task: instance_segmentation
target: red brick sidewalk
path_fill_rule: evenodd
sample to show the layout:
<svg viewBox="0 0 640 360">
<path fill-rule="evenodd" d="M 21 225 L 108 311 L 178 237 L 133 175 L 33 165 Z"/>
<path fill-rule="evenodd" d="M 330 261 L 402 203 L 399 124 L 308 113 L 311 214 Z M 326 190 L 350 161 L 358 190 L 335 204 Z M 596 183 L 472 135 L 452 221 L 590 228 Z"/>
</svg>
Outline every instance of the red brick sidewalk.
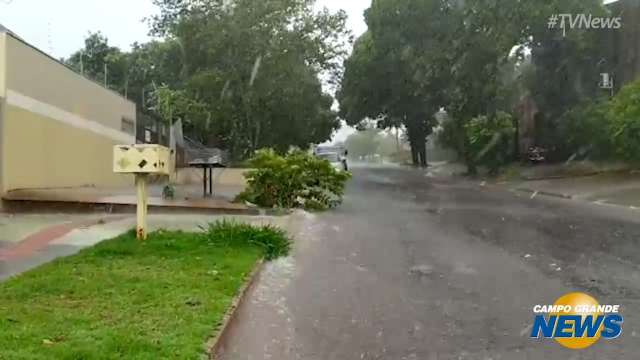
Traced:
<svg viewBox="0 0 640 360">
<path fill-rule="evenodd" d="M 112 217 L 107 220 L 103 219 L 96 219 L 79 222 L 65 223 L 49 227 L 34 234 L 28 236 L 16 244 L 8 248 L 0 249 L 0 261 L 13 261 L 26 258 L 45 248 L 54 241 L 68 234 L 74 230 L 108 223 L 126 219 L 128 216 L 120 216 L 118 217 Z"/>
</svg>

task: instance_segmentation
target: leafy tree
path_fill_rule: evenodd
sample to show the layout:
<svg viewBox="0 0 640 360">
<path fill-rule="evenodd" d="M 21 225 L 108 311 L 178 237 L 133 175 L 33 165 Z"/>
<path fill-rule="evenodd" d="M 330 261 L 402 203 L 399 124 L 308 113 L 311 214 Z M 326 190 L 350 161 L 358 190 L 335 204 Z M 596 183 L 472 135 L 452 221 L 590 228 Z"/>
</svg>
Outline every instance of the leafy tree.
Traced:
<svg viewBox="0 0 640 360">
<path fill-rule="evenodd" d="M 447 81 L 449 64 L 443 50 L 448 46 L 446 36 L 452 25 L 450 16 L 451 6 L 446 0 L 415 1 L 411 2 L 398 0 L 374 0 L 365 17 L 370 30 L 356 42 L 353 54 L 345 64 L 346 68 L 338 98 L 341 104 L 342 115 L 351 124 L 355 124 L 367 117 L 381 120 L 381 127 L 396 127 L 401 123 L 405 125 L 411 145 L 414 165 L 426 165 L 426 138 L 432 131 L 434 123 L 434 115 L 444 103 L 443 88 Z"/>
<path fill-rule="evenodd" d="M 541 49 L 547 50 L 547 55 L 560 62 L 567 60 L 553 53 L 553 45 L 559 35 L 546 27 L 550 14 L 591 12 L 597 14 L 602 5 L 596 0 L 586 2 L 553 0 L 544 2 L 529 0 L 507 2 L 496 0 L 479 0 L 475 1 L 439 1 L 439 8 L 445 19 L 439 26 L 433 25 L 424 27 L 439 30 L 423 34 L 427 41 L 406 36 L 399 37 L 409 26 L 402 24 L 412 24 L 411 19 L 429 19 L 418 11 L 411 12 L 397 24 L 399 31 L 389 30 L 385 36 L 394 39 L 396 43 L 404 43 L 404 49 L 411 49 L 424 43 L 437 44 L 433 47 L 439 55 L 423 57 L 423 62 L 417 62 L 431 74 L 435 73 L 430 82 L 427 78 L 421 78 L 418 83 L 427 86 L 434 83 L 433 79 L 443 79 L 431 93 L 443 94 L 444 101 L 435 102 L 445 108 L 452 119 L 442 134 L 441 141 L 458 152 L 468 164 L 470 173 L 475 172 L 475 154 L 469 150 L 474 148 L 467 133 L 467 123 L 482 116 L 488 119 L 496 118 L 500 112 L 511 113 L 518 100 L 517 94 L 528 93 L 518 83 L 518 79 L 524 76 L 523 67 L 526 63 L 526 48 L 533 52 L 534 79 L 539 88 L 527 86 L 537 99 L 541 86 L 548 88 L 556 85 L 547 81 L 556 74 L 538 72 Z M 594 43 L 581 34 L 577 39 L 569 38 L 567 48 L 576 53 L 574 64 L 583 66 L 592 60 L 585 58 Z M 571 67 L 571 63 L 562 64 L 555 63 L 555 70 Z M 399 52 L 407 58 L 408 51 Z M 418 85 L 412 85 L 413 89 L 420 89 Z M 420 53 L 434 53 L 427 50 Z M 587 95 L 593 92 L 583 91 Z"/>
<path fill-rule="evenodd" d="M 390 95 L 390 90 L 388 84 L 383 76 L 387 75 L 383 64 L 374 44 L 370 33 L 366 32 L 356 40 L 352 54 L 345 62 L 345 70 L 338 95 L 338 99 L 340 103 L 340 114 L 350 126 L 358 126 L 368 118 L 377 119 L 384 115 L 386 110 L 385 97 Z"/>
<path fill-rule="evenodd" d="M 152 99 L 152 93 L 155 88 L 165 85 L 171 88 L 179 88 L 183 80 L 183 56 L 179 43 L 174 39 L 167 39 L 163 41 L 152 41 L 144 44 L 136 43 L 132 44 L 132 50 L 127 55 L 128 60 L 127 83 L 122 92 L 126 97 L 136 102 L 140 110 L 146 111 L 153 105 L 148 102 Z"/>
<path fill-rule="evenodd" d="M 606 159 L 615 155 L 612 142 L 612 138 L 610 130 L 610 119 L 608 115 L 609 103 L 601 99 L 597 100 L 590 100 L 580 103 L 560 117 L 555 128 L 555 137 L 556 141 L 553 148 L 547 149 L 553 151 L 554 155 L 564 161 L 568 159 L 582 159 L 586 158 L 597 159 Z"/>
<path fill-rule="evenodd" d="M 512 143 L 515 130 L 512 117 L 508 114 L 503 112 L 498 112 L 494 117 L 480 116 L 474 118 L 465 125 L 466 141 L 468 145 L 467 150 L 470 153 L 468 157 L 473 159 L 473 166 L 477 165 L 487 165 L 492 174 L 497 174 L 500 167 L 510 161 L 513 149 Z"/>
<path fill-rule="evenodd" d="M 571 128 L 574 124 L 563 124 L 564 121 L 576 122 L 580 120 L 573 117 L 579 110 L 571 110 L 576 107 L 580 107 L 603 95 L 598 87 L 600 72 L 610 72 L 608 60 L 602 50 L 606 48 L 607 37 L 603 35 L 606 31 L 567 30 L 565 37 L 561 30 L 549 30 L 546 24 L 547 19 L 550 15 L 559 13 L 588 14 L 595 16 L 607 16 L 607 11 L 600 0 L 565 0 L 540 3 L 530 17 L 536 20 L 531 22 L 530 37 L 527 45 L 531 52 L 532 70 L 524 79 L 527 87 L 535 100 L 540 110 L 537 138 L 538 144 L 553 151 L 550 156 L 564 161 L 575 152 L 567 148 L 564 139 L 574 135 L 563 131 Z M 584 124 L 588 128 L 595 124 Z M 581 147 L 585 147 L 589 143 L 584 143 Z"/>
<path fill-rule="evenodd" d="M 107 87 L 117 90 L 121 90 L 126 82 L 128 66 L 126 55 L 121 52 L 117 47 L 113 47 L 108 44 L 108 39 L 100 32 L 90 33 L 85 40 L 85 44 L 84 48 L 74 53 L 64 62 L 69 66 L 84 74 L 86 76 L 100 83 L 104 83 L 106 78 L 106 83 Z"/>
<path fill-rule="evenodd" d="M 333 101 L 331 95 L 324 92 L 318 76 L 325 74 L 332 80 L 340 73 L 339 60 L 346 53 L 345 13 L 314 12 L 312 0 L 269 0 L 257 2 L 248 0 L 224 1 L 196 1 L 156 0 L 162 12 L 152 22 L 154 33 L 174 39 L 180 46 L 184 61 L 182 74 L 185 80 L 181 85 L 193 99 L 207 104 L 215 131 L 206 133 L 208 143 L 229 148 L 236 157 L 246 157 L 258 148 L 271 147 L 284 152 L 292 145 L 304 148 L 311 144 L 325 141 L 340 124 L 331 108 Z"/>
<path fill-rule="evenodd" d="M 155 87 L 151 95 L 151 110 L 163 120 L 166 125 L 171 126 L 176 120 L 183 120 L 183 125 L 186 130 L 192 133 L 202 133 L 206 134 L 210 131 L 211 119 L 211 114 L 208 110 L 207 105 L 201 101 L 197 101 L 191 98 L 185 90 L 171 90 L 168 86 L 164 85 L 159 87 Z"/>
<path fill-rule="evenodd" d="M 621 158 L 630 161 L 636 161 L 640 160 L 640 130 L 640 90 L 640 81 L 637 81 L 624 87 L 611 101 L 608 114 L 610 121 L 610 135 L 617 155 Z"/>
<path fill-rule="evenodd" d="M 108 86 L 136 102 L 143 112 L 151 112 L 168 122 L 183 119 L 186 134 L 209 145 L 229 149 L 235 158 L 247 158 L 258 148 L 269 147 L 285 153 L 292 146 L 306 148 L 311 143 L 324 143 L 340 125 L 336 112 L 332 110 L 333 96 L 323 88 L 322 78 L 334 84 L 339 77 L 350 36 L 345 26 L 346 16 L 344 12 L 314 11 L 314 0 L 267 0 L 258 2 L 250 0 L 154 0 L 161 12 L 150 20 L 151 32 L 164 40 L 134 45 L 131 52 L 125 53 L 110 45 L 101 33 L 90 34 L 83 50 L 77 52 L 66 62 L 91 78 L 103 79 L 106 65 Z"/>
<path fill-rule="evenodd" d="M 446 146 L 455 149 L 468 166 L 470 173 L 476 173 L 477 154 L 473 152 L 478 148 L 470 142 L 473 137 L 467 136 L 468 124 L 472 121 L 479 123 L 478 119 L 496 119 L 500 111 L 511 113 L 513 108 L 513 78 L 517 69 L 517 65 L 523 58 L 522 46 L 527 38 L 527 31 L 530 21 L 530 12 L 539 5 L 531 0 L 508 2 L 493 0 L 462 1 L 452 7 L 451 16 L 458 19 L 448 37 L 452 46 L 447 50 L 447 58 L 451 60 L 451 77 L 447 92 L 447 102 L 445 106 L 450 118 L 441 135 L 440 141 Z"/>
</svg>

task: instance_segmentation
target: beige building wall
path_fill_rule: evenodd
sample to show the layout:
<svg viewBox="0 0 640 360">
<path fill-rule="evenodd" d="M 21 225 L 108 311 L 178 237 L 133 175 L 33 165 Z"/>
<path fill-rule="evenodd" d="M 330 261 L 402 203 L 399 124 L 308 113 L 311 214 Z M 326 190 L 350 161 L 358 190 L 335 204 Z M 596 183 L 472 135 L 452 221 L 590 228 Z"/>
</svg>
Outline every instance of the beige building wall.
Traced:
<svg viewBox="0 0 640 360">
<path fill-rule="evenodd" d="M 136 116 L 135 104 L 126 100 L 115 93 L 81 76 L 38 50 L 6 33 L 5 36 L 6 75 L 6 99 L 0 143 L 2 147 L 0 162 L 2 179 L 0 193 L 21 189 L 63 188 L 85 186 L 108 187 L 132 185 L 132 177 L 112 173 L 112 146 L 119 144 L 130 144 L 135 142 L 134 134 L 122 132 L 122 119 L 135 122 Z"/>
<path fill-rule="evenodd" d="M 126 117 L 131 120 L 135 119 L 136 113 L 135 104 L 126 100 L 115 92 L 106 89 L 102 86 L 80 75 L 34 48 L 7 34 L 6 46 L 8 71 L 6 75 L 7 89 L 22 94 L 92 121 L 97 122 L 114 129 L 120 130 L 122 117 Z"/>
<path fill-rule="evenodd" d="M 5 96 L 5 49 L 5 40 L 6 36 L 5 33 L 0 32 L 0 98 L 4 98 Z"/>
<path fill-rule="evenodd" d="M 3 183 L 4 179 L 3 172 L 3 148 L 2 144 L 4 127 L 4 115 L 6 107 L 5 100 L 5 76 L 6 72 L 5 63 L 5 59 L 6 49 L 5 51 L 6 36 L 4 32 L 0 32 L 0 195 L 2 195 L 3 189 Z M 0 211 L 2 208 L 2 204 L 0 200 Z"/>
</svg>

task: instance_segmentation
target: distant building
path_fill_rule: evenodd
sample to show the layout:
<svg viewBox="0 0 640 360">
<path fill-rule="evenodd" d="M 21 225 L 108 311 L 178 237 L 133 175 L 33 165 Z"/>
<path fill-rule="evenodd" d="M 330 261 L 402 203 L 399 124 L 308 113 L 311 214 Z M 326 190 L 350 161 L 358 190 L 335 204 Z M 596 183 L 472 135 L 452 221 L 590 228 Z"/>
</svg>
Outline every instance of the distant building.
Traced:
<svg viewBox="0 0 640 360">
<path fill-rule="evenodd" d="M 126 177 L 112 173 L 112 146 L 118 144 L 135 143 L 136 121 L 136 107 L 134 103 L 71 70 L 63 64 L 27 43 L 0 24 L 0 197 L 13 190 L 22 189 L 63 188 L 87 186 L 108 187 L 128 184 L 132 181 Z"/>
</svg>

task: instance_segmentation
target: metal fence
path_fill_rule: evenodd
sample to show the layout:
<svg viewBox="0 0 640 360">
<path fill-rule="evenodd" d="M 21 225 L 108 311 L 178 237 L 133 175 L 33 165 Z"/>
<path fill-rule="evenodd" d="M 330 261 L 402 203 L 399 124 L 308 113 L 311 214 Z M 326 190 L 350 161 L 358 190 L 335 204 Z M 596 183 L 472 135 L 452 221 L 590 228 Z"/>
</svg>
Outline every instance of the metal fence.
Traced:
<svg viewBox="0 0 640 360">
<path fill-rule="evenodd" d="M 184 136 L 184 161 L 182 166 L 186 166 L 189 164 L 198 163 L 219 164 L 225 166 L 229 164 L 229 158 L 230 160 L 229 152 L 216 148 L 210 148 L 197 141 Z"/>
</svg>

